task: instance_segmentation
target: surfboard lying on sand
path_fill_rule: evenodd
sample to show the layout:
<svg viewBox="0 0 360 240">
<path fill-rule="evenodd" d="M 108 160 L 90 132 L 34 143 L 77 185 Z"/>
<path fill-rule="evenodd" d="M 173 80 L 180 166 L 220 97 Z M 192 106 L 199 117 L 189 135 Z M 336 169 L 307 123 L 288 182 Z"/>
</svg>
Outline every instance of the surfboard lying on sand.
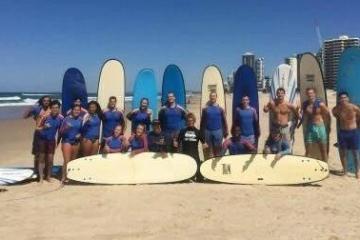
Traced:
<svg viewBox="0 0 360 240">
<path fill-rule="evenodd" d="M 348 93 L 351 102 L 356 105 L 360 106 L 360 48 L 349 48 L 344 51 L 340 59 L 339 72 L 337 83 L 337 94 L 344 91 Z M 349 172 L 355 172 L 355 168 L 353 156 L 350 150 L 347 157 L 347 168 Z M 359 133 L 360 135 L 360 131 L 358 129 Z"/>
<path fill-rule="evenodd" d="M 210 180 L 227 183 L 246 184 L 282 185 L 291 185 L 318 182 L 328 177 L 329 171 L 327 163 L 314 159 L 301 156 L 288 155 L 284 156 L 278 161 L 274 161 L 275 154 L 270 154 L 266 155 L 260 154 L 245 154 L 243 155 L 233 155 L 210 159 L 204 162 L 201 166 L 200 170 L 202 175 L 206 178 Z"/>
<path fill-rule="evenodd" d="M 67 112 L 71 107 L 76 98 L 80 98 L 81 102 L 83 108 L 86 108 L 88 100 L 88 95 L 87 93 L 85 80 L 83 74 L 78 69 L 74 68 L 69 68 L 65 73 L 63 78 L 62 93 L 62 113 L 65 117 Z"/>
<path fill-rule="evenodd" d="M 71 161 L 67 167 L 67 178 L 80 182 L 100 184 L 141 184 L 162 183 L 166 183 L 182 181 L 191 178 L 195 174 L 197 167 L 195 160 L 187 155 L 175 153 L 176 154 L 168 154 L 166 158 L 163 158 L 160 153 L 144 152 L 131 157 L 128 153 L 116 153 L 104 155 L 95 155 L 81 158 Z"/>
<path fill-rule="evenodd" d="M 140 104 L 140 100 L 143 98 L 147 98 L 149 101 L 149 108 L 152 110 L 153 118 L 157 118 L 157 104 L 158 106 L 157 97 L 157 92 L 155 75 L 153 70 L 151 69 L 142 69 L 138 74 L 135 81 L 133 89 L 133 95 L 132 108 L 134 108 L 132 109 L 139 108 Z"/>
<path fill-rule="evenodd" d="M 0 168 L 0 185 L 6 185 L 15 184 L 24 181 L 28 179 L 31 179 L 34 174 L 34 172 L 32 169 L 26 168 Z"/>
<path fill-rule="evenodd" d="M 310 87 L 315 88 L 317 97 L 327 105 L 327 99 L 326 92 L 324 87 L 323 74 L 321 69 L 320 64 L 316 57 L 311 53 L 306 53 L 298 55 L 298 75 L 300 91 L 300 100 L 302 105 L 307 99 L 306 94 L 306 89 Z M 316 144 L 311 144 L 309 151 L 309 156 L 318 159 L 322 159 L 322 158 L 319 146 Z M 327 131 L 327 135 L 329 136 L 331 122 L 330 116 L 323 120 Z M 302 123 L 303 129 L 303 134 L 305 137 L 307 130 L 308 124 L 309 118 L 308 120 L 305 116 Z M 329 137 L 327 139 L 327 151 L 329 151 Z"/>
</svg>

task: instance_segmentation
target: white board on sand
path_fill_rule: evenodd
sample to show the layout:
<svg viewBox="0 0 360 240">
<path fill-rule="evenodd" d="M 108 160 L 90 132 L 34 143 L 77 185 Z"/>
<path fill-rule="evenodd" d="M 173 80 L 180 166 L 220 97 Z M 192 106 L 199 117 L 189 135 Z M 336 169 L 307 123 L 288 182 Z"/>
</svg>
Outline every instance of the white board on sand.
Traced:
<svg viewBox="0 0 360 240">
<path fill-rule="evenodd" d="M 32 177 L 34 173 L 32 169 L 22 168 L 0 168 L 0 185 L 4 185 L 15 184 L 31 178 L 33 178 Z"/>
<path fill-rule="evenodd" d="M 130 157 L 129 153 L 116 153 L 104 155 L 95 155 L 81 158 L 71 161 L 67 167 L 67 177 L 70 179 L 81 182 L 100 184 L 141 184 L 162 183 L 177 182 L 191 178 L 195 174 L 197 167 L 195 160 L 187 155 L 175 153 L 176 154 L 169 154 L 165 159 L 158 153 L 146 152 Z"/>
<path fill-rule="evenodd" d="M 107 108 L 108 101 L 110 96 L 115 96 L 117 99 L 117 109 L 124 111 L 125 105 L 125 74 L 123 64 L 119 61 L 114 59 L 110 59 L 105 62 L 101 69 L 99 81 L 98 86 L 97 99 L 102 109 Z"/>
<path fill-rule="evenodd" d="M 245 154 L 243 155 L 235 155 L 209 159 L 202 164 L 200 170 L 202 175 L 209 180 L 228 183 L 247 184 L 281 185 L 290 185 L 310 183 L 320 181 L 326 178 L 329 173 L 328 165 L 321 161 L 307 157 L 290 155 L 283 156 L 280 160 L 276 161 L 274 160 L 275 154 L 270 154 L 266 155 L 260 154 Z"/>
</svg>

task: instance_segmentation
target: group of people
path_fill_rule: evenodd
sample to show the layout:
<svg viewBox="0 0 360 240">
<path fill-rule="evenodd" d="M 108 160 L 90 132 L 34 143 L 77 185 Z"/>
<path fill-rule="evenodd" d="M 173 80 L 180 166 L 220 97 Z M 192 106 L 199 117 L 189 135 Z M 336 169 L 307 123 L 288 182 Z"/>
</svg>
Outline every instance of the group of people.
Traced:
<svg viewBox="0 0 360 240">
<path fill-rule="evenodd" d="M 201 141 L 204 151 L 205 159 L 226 154 L 237 154 L 256 153 L 260 134 L 259 117 L 257 111 L 250 104 L 251 99 L 247 96 L 243 96 L 240 104 L 235 110 L 229 138 L 229 131 L 225 111 L 217 102 L 217 92 L 211 92 L 206 106 L 201 110 L 200 129 L 195 127 L 196 119 L 195 115 L 176 103 L 175 93 L 169 92 L 167 96 L 167 103 L 159 111 L 158 116 L 153 116 L 153 112 L 149 107 L 149 100 L 145 98 L 141 99 L 138 109 L 132 109 L 125 117 L 123 110 L 116 107 L 117 100 L 116 96 L 110 96 L 106 109 L 101 109 L 99 104 L 94 100 L 84 104 L 88 107 L 83 109 L 80 99 L 75 100 L 70 110 L 63 117 L 60 112 L 61 106 L 59 100 L 53 100 L 48 96 L 44 96 L 39 100 L 39 104 L 34 106 L 25 113 L 25 118 L 32 117 L 36 120 L 36 128 L 34 134 L 32 152 L 35 156 L 34 169 L 37 170 L 40 183 L 44 179 L 50 181 L 55 149 L 60 142 L 64 160 L 62 182 L 66 182 L 66 167 L 68 162 L 81 156 L 87 156 L 102 153 L 130 152 L 130 156 L 147 151 L 158 152 L 164 154 L 178 152 L 190 155 L 200 164 L 198 145 Z M 305 155 L 309 155 L 309 148 L 315 145 L 321 150 L 322 160 L 327 161 L 328 155 L 327 147 L 329 132 L 324 122 L 330 121 L 330 112 L 325 103 L 317 98 L 315 89 L 311 88 L 306 90 L 307 99 L 301 107 L 290 103 L 285 99 L 285 89 L 279 88 L 276 92 L 276 98 L 265 105 L 263 111 L 271 113 L 270 132 L 264 148 L 264 154 L 274 153 L 277 160 L 283 155 L 292 153 L 293 135 L 296 128 L 306 121 L 305 147 L 306 151 Z M 339 101 L 333 110 L 333 115 L 338 119 L 340 128 L 339 139 L 340 156 L 346 175 L 346 152 L 351 151 L 355 160 L 356 177 L 358 177 L 359 134 L 357 130 L 359 126 L 360 112 L 359 107 L 351 103 L 346 91 L 338 94 Z M 131 121 L 131 133 L 130 137 L 125 137 L 124 132 L 126 125 L 125 118 Z M 196 181 L 203 181 L 198 167 L 195 177 Z"/>
</svg>

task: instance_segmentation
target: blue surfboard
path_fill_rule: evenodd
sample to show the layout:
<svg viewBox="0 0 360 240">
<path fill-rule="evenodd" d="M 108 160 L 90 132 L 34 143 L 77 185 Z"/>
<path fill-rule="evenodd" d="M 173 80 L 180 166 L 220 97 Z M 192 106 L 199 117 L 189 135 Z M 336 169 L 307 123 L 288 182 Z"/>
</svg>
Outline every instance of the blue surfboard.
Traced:
<svg viewBox="0 0 360 240">
<path fill-rule="evenodd" d="M 234 123 L 235 117 L 235 112 L 236 108 L 240 106 L 242 97 L 247 96 L 249 97 L 250 101 L 250 106 L 257 110 L 258 117 L 259 115 L 259 103 L 257 87 L 255 74 L 252 68 L 246 65 L 241 65 L 237 70 L 234 77 L 233 96 L 232 118 Z M 256 141 L 257 143 L 257 138 Z"/>
<path fill-rule="evenodd" d="M 360 105 L 360 93 L 359 95 L 360 89 L 360 48 L 356 47 L 352 48 L 349 48 L 345 50 L 341 56 L 340 61 L 338 77 L 337 82 L 337 93 L 344 91 L 349 94 L 350 101 L 354 104 Z M 349 151 L 347 158 L 347 168 L 349 172 L 355 172 L 354 160 L 351 153 Z M 359 127 L 358 129 L 360 134 Z"/>
<path fill-rule="evenodd" d="M 62 113 L 65 117 L 67 111 L 70 109 L 75 99 L 79 98 L 81 100 L 82 106 L 82 107 L 86 108 L 88 99 L 88 96 L 86 88 L 85 80 L 83 75 L 78 69 L 74 68 L 69 68 L 65 73 L 64 75 L 62 89 Z"/>
<path fill-rule="evenodd" d="M 149 101 L 149 107 L 152 111 L 153 115 L 153 118 L 157 118 L 157 94 L 156 81 L 154 73 L 155 72 L 151 69 L 142 69 L 138 74 L 134 84 L 133 91 L 133 96 L 132 107 L 133 109 L 138 108 L 139 108 L 141 99 L 146 97 Z"/>
<path fill-rule="evenodd" d="M 167 101 L 167 95 L 169 92 L 173 92 L 176 98 L 176 103 L 186 108 L 186 92 L 185 88 L 184 79 L 181 71 L 178 66 L 172 64 L 167 66 L 164 72 L 163 78 L 162 89 L 162 96 L 161 101 L 162 105 L 165 105 Z"/>
</svg>

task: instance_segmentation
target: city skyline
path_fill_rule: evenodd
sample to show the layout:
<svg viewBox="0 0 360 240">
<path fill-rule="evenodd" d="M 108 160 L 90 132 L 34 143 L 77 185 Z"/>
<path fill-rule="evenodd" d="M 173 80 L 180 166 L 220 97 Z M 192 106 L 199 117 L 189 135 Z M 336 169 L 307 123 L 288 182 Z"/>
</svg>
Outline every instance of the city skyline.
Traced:
<svg viewBox="0 0 360 240">
<path fill-rule="evenodd" d="M 303 52 L 316 52 L 320 49 L 315 29 L 315 21 L 318 22 L 324 39 L 336 38 L 344 34 L 354 37 L 360 36 L 360 29 L 354 24 L 358 19 L 355 9 L 360 3 L 338 5 L 335 1 L 303 1 L 296 3 L 275 1 L 271 2 L 257 1 L 228 1 L 222 4 L 215 0 L 203 1 L 174 0 L 168 1 L 107 1 L 103 3 L 95 1 L 62 1 L 58 3 L 49 1 L 14 1 L 5 0 L 0 2 L 0 24 L 2 31 L 0 38 L 0 83 L 3 91 L 60 91 L 63 74 L 68 67 L 77 67 L 83 72 L 90 92 L 95 92 L 101 66 L 107 58 L 118 58 L 124 63 L 127 79 L 127 91 L 131 90 L 133 82 L 138 72 L 143 68 L 153 68 L 157 78 L 158 87 L 160 87 L 163 71 L 168 64 L 175 63 L 182 69 L 188 89 L 200 89 L 201 75 L 206 65 L 215 64 L 221 68 L 224 79 L 241 65 L 241 55 L 250 51 L 265 60 L 265 76 L 271 76 L 276 66 L 282 63 L 284 58 Z M 288 11 L 296 7 L 297 11 Z"/>
</svg>

